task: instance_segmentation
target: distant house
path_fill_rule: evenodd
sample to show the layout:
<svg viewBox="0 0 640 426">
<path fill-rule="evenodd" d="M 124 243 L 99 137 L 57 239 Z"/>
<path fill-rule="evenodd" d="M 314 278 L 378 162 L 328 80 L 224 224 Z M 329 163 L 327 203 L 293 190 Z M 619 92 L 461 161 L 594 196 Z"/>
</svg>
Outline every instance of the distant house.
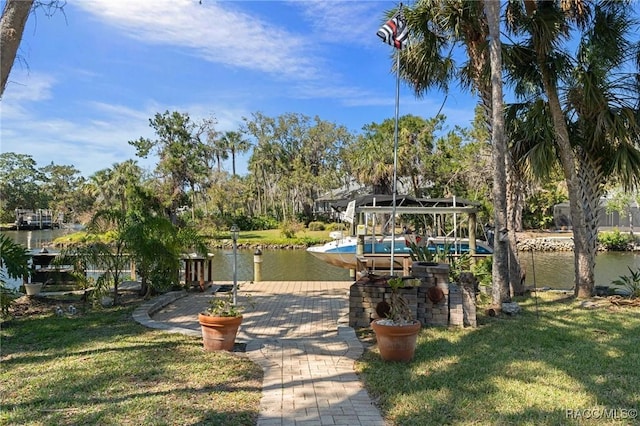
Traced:
<svg viewBox="0 0 640 426">
<path fill-rule="evenodd" d="M 344 221 L 349 202 L 355 199 L 366 195 L 372 193 L 372 187 L 359 184 L 351 179 L 350 183 L 339 188 L 330 191 L 324 194 L 314 201 L 314 214 L 328 219 L 335 220 Z M 399 180 L 397 186 L 398 193 L 404 194 L 409 193 L 411 188 Z"/>
<path fill-rule="evenodd" d="M 603 198 L 599 210 L 599 221 L 598 226 L 603 229 L 612 228 L 617 228 L 623 231 L 628 231 L 635 227 L 640 226 L 640 209 L 636 206 L 632 206 L 627 211 L 622 214 L 616 211 L 608 213 L 605 206 L 607 200 Z M 571 229 L 571 222 L 570 207 L 568 201 L 554 205 L 554 222 L 556 229 Z"/>
</svg>

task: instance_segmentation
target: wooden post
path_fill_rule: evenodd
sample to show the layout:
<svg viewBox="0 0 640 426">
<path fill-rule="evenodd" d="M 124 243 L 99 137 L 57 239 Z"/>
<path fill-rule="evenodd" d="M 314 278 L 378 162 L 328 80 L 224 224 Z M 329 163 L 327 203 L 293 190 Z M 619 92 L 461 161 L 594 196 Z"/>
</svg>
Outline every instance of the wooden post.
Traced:
<svg viewBox="0 0 640 426">
<path fill-rule="evenodd" d="M 205 288 L 204 285 L 204 260 L 197 259 L 199 260 L 195 261 L 197 262 L 198 279 L 200 290 L 203 292 Z"/>
<path fill-rule="evenodd" d="M 262 263 L 263 261 L 262 252 L 258 247 L 254 253 L 254 282 L 261 282 L 262 280 Z"/>
<path fill-rule="evenodd" d="M 472 264 L 475 264 L 476 260 L 475 255 L 477 254 L 476 233 L 476 213 L 469 213 L 468 225 L 469 229 L 469 234 L 468 238 L 469 242 L 469 252 Z"/>
<path fill-rule="evenodd" d="M 403 257 L 403 276 L 409 276 L 410 274 L 410 268 L 412 263 L 412 259 L 410 257 L 406 256 L 407 257 Z"/>
<path fill-rule="evenodd" d="M 186 285 L 188 289 L 190 284 L 191 278 L 191 262 L 189 258 L 188 257 L 184 259 L 185 263 L 185 285 Z"/>
</svg>

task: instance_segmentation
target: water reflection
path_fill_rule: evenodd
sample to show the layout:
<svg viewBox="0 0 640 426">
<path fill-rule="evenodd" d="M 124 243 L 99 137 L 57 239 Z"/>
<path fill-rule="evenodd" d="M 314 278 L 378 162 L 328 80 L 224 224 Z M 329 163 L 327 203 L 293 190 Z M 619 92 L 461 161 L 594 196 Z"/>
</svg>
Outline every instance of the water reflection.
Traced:
<svg viewBox="0 0 640 426">
<path fill-rule="evenodd" d="M 324 280 L 335 281 L 350 280 L 349 271 L 326 264 L 303 250 L 263 250 L 262 280 L 267 281 Z M 534 252 L 522 252 L 521 256 L 526 272 L 526 286 L 546 287 L 564 289 L 573 288 L 574 277 L 573 252 Z M 627 267 L 640 268 L 640 254 L 625 252 L 623 253 L 599 253 L 596 259 L 595 279 L 597 285 L 608 285 L 621 275 L 629 273 Z M 57 228 L 56 230 L 18 231 L 5 232 L 16 241 L 36 251 L 55 238 L 75 231 Z M 233 279 L 233 250 L 213 250 L 214 280 L 229 281 Z M 238 249 L 238 278 L 240 282 L 253 280 L 253 250 Z"/>
<path fill-rule="evenodd" d="M 520 256 L 526 272 L 526 285 L 531 287 L 535 284 L 537 288 L 546 287 L 564 289 L 572 289 L 574 284 L 574 257 L 573 252 L 534 252 L 521 252 Z M 621 275 L 629 274 L 628 266 L 634 269 L 640 268 L 640 254 L 628 252 L 606 252 L 598 254 L 596 258 L 595 277 L 596 285 L 603 285 L 607 286 Z"/>
</svg>

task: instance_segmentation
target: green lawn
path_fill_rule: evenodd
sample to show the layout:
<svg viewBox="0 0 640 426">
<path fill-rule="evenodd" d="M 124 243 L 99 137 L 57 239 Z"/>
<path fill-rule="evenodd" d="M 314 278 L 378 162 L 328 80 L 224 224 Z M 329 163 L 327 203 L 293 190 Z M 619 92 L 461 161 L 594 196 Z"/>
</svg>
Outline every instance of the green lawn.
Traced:
<svg viewBox="0 0 640 426">
<path fill-rule="evenodd" d="M 409 364 L 389 363 L 381 361 L 375 349 L 367 352 L 357 366 L 369 392 L 380 403 L 384 416 L 392 425 L 549 425 L 582 424 L 640 424 L 640 418 L 632 418 L 640 407 L 640 309 L 608 306 L 592 309 L 581 308 L 580 303 L 572 300 L 552 300 L 553 295 L 547 295 L 540 303 L 538 318 L 533 298 L 520 302 L 525 312 L 515 317 L 483 318 L 478 329 L 424 328 L 420 335 L 415 359 Z"/>
<path fill-rule="evenodd" d="M 328 236 L 330 231 L 318 231 L 302 230 L 296 233 L 294 238 L 287 238 L 282 235 L 282 231 L 278 229 L 272 229 L 270 230 L 246 231 L 241 231 L 238 238 L 239 243 L 274 245 L 313 245 L 323 243 L 332 239 Z M 222 236 L 228 238 L 228 236 Z"/>
<path fill-rule="evenodd" d="M 286 238 L 279 229 L 272 229 L 270 230 L 240 231 L 238 238 L 238 244 L 247 244 L 269 246 L 269 245 L 280 246 L 309 246 L 323 243 L 332 240 L 329 236 L 329 231 L 312 231 L 304 229 L 296 233 L 294 238 Z M 59 237 L 54 240 L 54 244 L 62 246 L 69 244 L 78 244 L 85 238 L 86 232 L 81 231 Z M 227 246 L 231 244 L 231 237 L 229 232 L 216 232 L 204 229 L 202 231 L 210 240 L 213 244 L 222 242 Z"/>
<path fill-rule="evenodd" d="M 2 325 L 1 345 L 0 399 L 1 403 L 0 424 L 15 425 L 198 425 L 253 425 L 257 419 L 262 381 L 262 369 L 240 355 L 204 352 L 201 339 L 146 329 L 132 320 L 132 308 L 119 307 L 59 317 L 52 313 L 16 319 Z"/>
</svg>

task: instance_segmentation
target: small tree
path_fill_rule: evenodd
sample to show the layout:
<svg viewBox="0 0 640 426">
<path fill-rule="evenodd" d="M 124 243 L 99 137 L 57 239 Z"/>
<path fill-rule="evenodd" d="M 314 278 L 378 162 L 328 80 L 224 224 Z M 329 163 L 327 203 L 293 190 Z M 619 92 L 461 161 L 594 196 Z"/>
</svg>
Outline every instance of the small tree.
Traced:
<svg viewBox="0 0 640 426">
<path fill-rule="evenodd" d="M 123 230 L 123 237 L 127 250 L 135 264 L 137 272 L 141 281 L 141 296 L 148 297 L 155 291 L 163 291 L 177 283 L 180 265 L 180 254 L 187 250 L 194 250 L 201 254 L 206 254 L 207 249 L 201 237 L 191 228 L 179 229 L 170 222 L 167 218 L 158 216 L 140 214 L 139 212 L 131 212 L 128 216 L 127 224 Z"/>
<path fill-rule="evenodd" d="M 65 262 L 72 260 L 74 265 L 81 265 L 80 269 L 86 268 L 88 265 L 104 271 L 95 282 L 97 296 L 108 292 L 113 285 L 113 303 L 118 304 L 118 285 L 122 281 L 125 271 L 129 265 L 129 258 L 126 252 L 126 244 L 123 237 L 126 220 L 126 214 L 118 210 L 99 210 L 93 217 L 87 227 L 88 232 L 84 242 L 64 250 L 56 261 Z"/>
</svg>

